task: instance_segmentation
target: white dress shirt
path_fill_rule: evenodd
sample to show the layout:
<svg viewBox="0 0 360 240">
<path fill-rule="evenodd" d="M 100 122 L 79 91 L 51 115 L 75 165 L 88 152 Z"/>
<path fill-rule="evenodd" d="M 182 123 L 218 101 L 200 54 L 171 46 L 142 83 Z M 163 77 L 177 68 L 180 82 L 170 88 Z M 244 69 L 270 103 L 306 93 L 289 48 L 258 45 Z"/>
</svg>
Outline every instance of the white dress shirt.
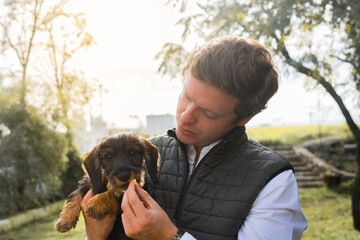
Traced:
<svg viewBox="0 0 360 240">
<path fill-rule="evenodd" d="M 238 232 L 238 240 L 271 240 L 275 239 L 280 240 L 297 240 L 301 238 L 303 232 L 308 226 L 307 221 L 301 209 L 299 198 L 298 188 L 295 176 L 292 170 L 288 170 L 279 174 L 275 177 L 261 190 L 244 222 Z M 188 144 L 187 150 L 190 172 L 189 170 L 190 176 L 192 171 L 196 152 L 194 146 Z M 197 164 L 201 161 L 204 156 L 216 145 L 221 141 L 218 141 L 202 149 Z M 195 238 L 190 234 L 186 232 L 180 240 L 194 240 Z"/>
</svg>

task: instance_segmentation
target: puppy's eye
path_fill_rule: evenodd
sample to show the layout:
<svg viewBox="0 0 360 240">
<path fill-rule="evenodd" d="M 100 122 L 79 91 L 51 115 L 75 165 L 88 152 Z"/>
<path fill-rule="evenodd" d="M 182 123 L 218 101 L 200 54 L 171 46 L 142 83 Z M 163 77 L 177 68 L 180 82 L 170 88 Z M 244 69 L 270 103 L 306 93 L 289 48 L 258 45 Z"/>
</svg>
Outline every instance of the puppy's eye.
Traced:
<svg viewBox="0 0 360 240">
<path fill-rule="evenodd" d="M 134 151 L 130 151 L 129 154 L 131 156 L 135 156 L 136 154 L 136 152 Z"/>
<path fill-rule="evenodd" d="M 111 156 L 113 155 L 110 154 L 106 155 L 106 157 L 107 159 L 111 159 L 113 157 Z"/>
</svg>

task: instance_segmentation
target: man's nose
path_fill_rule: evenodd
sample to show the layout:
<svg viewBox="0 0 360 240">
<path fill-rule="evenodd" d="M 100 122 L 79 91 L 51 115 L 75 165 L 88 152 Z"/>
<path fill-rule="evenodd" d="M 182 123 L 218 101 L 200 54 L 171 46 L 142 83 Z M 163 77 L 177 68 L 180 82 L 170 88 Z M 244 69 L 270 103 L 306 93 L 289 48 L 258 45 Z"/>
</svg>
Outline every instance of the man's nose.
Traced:
<svg viewBox="0 0 360 240">
<path fill-rule="evenodd" d="M 180 118 L 183 123 L 193 124 L 194 123 L 197 121 L 197 110 L 194 104 L 189 104 L 183 109 L 185 110 L 181 113 L 181 117 Z"/>
</svg>

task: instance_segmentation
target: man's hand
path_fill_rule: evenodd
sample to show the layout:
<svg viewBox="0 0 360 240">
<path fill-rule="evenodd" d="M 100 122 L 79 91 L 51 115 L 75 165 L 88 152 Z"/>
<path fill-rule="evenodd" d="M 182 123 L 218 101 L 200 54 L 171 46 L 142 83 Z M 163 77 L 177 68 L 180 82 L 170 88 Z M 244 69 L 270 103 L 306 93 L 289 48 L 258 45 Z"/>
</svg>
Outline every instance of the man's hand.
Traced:
<svg viewBox="0 0 360 240">
<path fill-rule="evenodd" d="M 116 218 L 116 217 L 117 216 L 108 214 L 103 219 L 99 221 L 95 219 L 86 216 L 85 212 L 87 211 L 85 209 L 87 201 L 94 196 L 91 188 L 86 195 L 84 197 L 81 203 L 81 207 L 83 215 L 85 221 L 86 233 L 88 240 L 106 240 L 107 238 L 110 234 L 113 228 Z"/>
<path fill-rule="evenodd" d="M 143 239 L 149 240 L 153 239 L 160 240 L 171 240 L 176 235 L 177 229 L 160 206 L 151 198 L 147 192 L 142 189 L 139 185 L 131 182 L 128 188 L 125 192 L 123 198 L 121 207 L 123 211 L 122 220 L 126 235 L 132 238 L 140 240 Z"/>
</svg>

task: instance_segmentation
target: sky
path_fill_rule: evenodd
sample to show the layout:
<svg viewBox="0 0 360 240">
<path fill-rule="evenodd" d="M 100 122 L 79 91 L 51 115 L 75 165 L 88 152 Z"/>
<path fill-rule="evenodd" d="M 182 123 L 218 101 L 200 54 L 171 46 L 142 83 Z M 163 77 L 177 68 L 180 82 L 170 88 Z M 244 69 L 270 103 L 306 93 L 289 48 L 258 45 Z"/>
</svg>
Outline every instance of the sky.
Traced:
<svg viewBox="0 0 360 240">
<path fill-rule="evenodd" d="M 136 128 L 141 123 L 146 126 L 146 115 L 155 114 L 175 114 L 177 99 L 181 89 L 181 79 L 171 79 L 163 77 L 156 72 L 160 62 L 153 59 L 167 41 L 181 43 L 182 27 L 175 25 L 180 16 L 178 12 L 170 6 L 163 6 L 166 1 L 132 0 L 75 0 L 70 2 L 71 9 L 83 12 L 87 15 L 88 25 L 88 32 L 94 37 L 96 44 L 88 50 L 82 52 L 77 57 L 80 66 L 88 77 L 98 80 L 103 87 L 103 91 L 98 91 L 92 102 L 92 113 L 95 117 L 101 115 L 110 125 L 122 128 Z M 267 109 L 257 115 L 248 123 L 248 127 L 267 126 L 334 124 L 344 123 L 345 120 L 334 101 L 318 86 L 318 90 L 309 92 L 304 89 L 304 79 L 282 75 L 280 81 L 280 88 L 276 95 L 269 101 Z M 360 112 L 349 99 L 346 103 L 351 110 L 354 119 L 359 120 Z"/>
</svg>

